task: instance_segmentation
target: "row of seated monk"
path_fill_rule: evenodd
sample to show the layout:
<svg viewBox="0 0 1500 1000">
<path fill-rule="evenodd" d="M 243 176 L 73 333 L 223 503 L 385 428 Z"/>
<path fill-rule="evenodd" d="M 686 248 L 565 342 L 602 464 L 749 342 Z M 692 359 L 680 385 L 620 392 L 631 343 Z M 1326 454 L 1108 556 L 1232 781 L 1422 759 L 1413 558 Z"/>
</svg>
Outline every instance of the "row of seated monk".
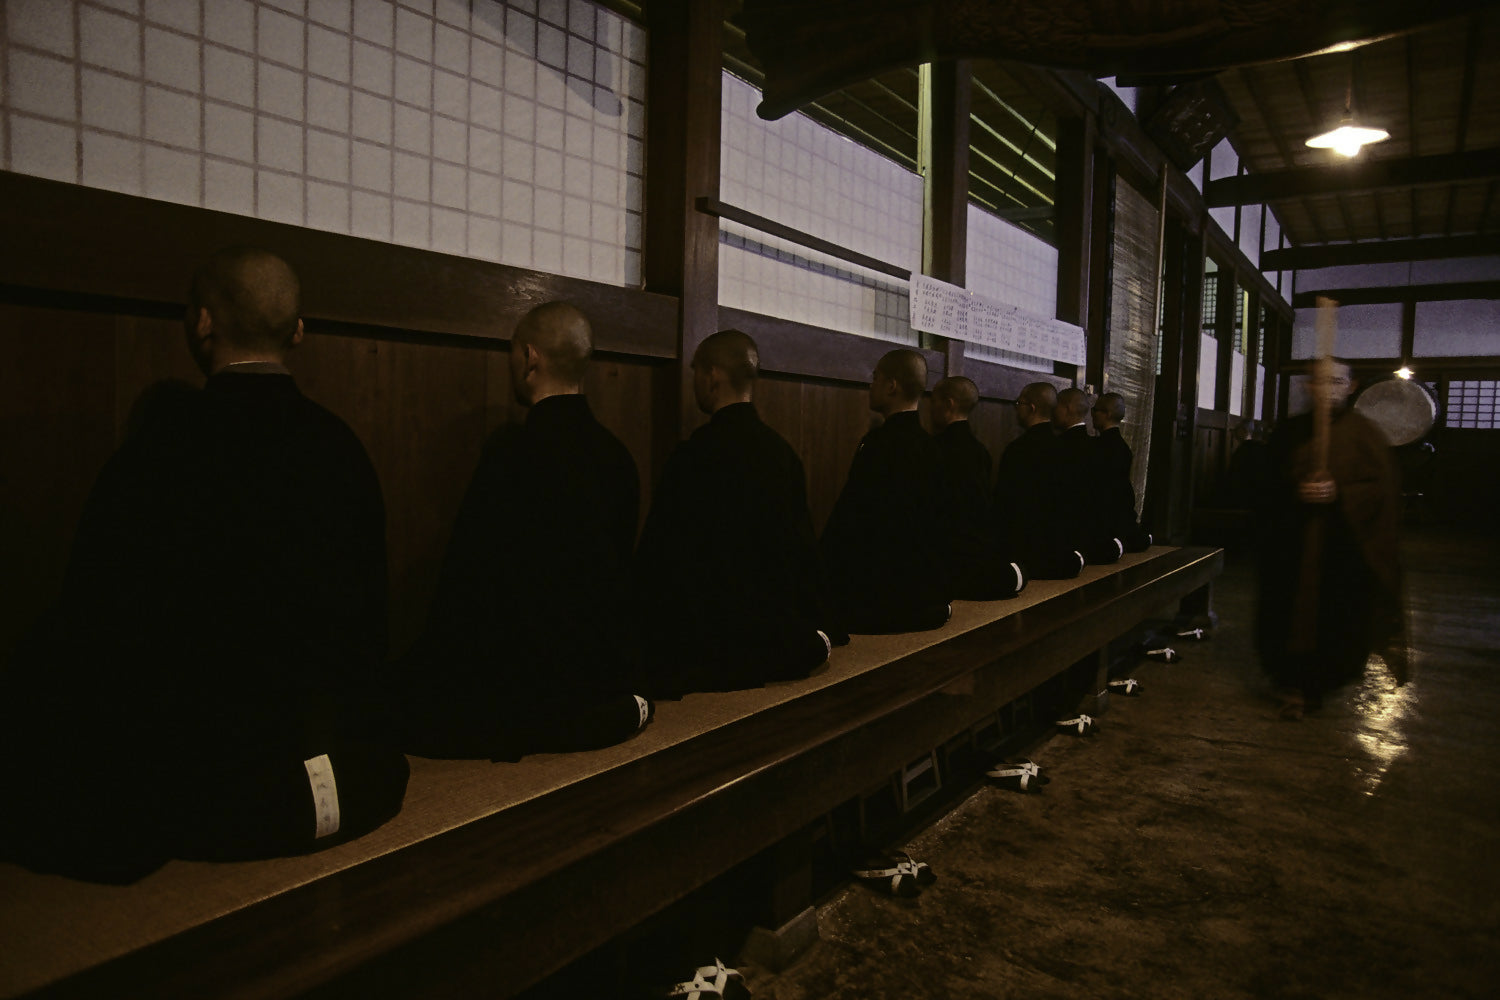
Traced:
<svg viewBox="0 0 1500 1000">
<path fill-rule="evenodd" d="M 992 491 L 991 456 L 968 428 L 979 395 L 971 380 L 947 377 L 932 392 L 933 435 L 918 420 L 928 372 L 920 352 L 894 349 L 880 360 L 870 381 L 870 408 L 885 419 L 858 444 L 844 488 L 819 540 L 807 504 L 804 467 L 791 445 L 758 418 L 753 399 L 760 361 L 752 338 L 731 329 L 706 338 L 691 360 L 696 403 L 711 417 L 668 458 L 637 545 L 639 474 L 628 449 L 596 420 L 579 388 L 593 349 L 588 319 L 568 303 L 542 304 L 520 320 L 509 345 L 510 383 L 527 416 L 490 437 L 456 518 L 425 631 L 406 654 L 387 662 L 385 516 L 380 486 L 363 446 L 344 422 L 300 393 L 283 361 L 303 337 L 298 278 L 281 257 L 253 247 L 217 252 L 192 277 L 185 319 L 186 344 L 207 378 L 202 389 L 168 382 L 142 394 L 120 447 L 101 472 L 81 515 L 59 599 L 12 652 L 5 669 L 1 776 L 10 807 L 0 825 L 6 856 L 35 868 L 127 881 L 170 858 L 250 858 L 310 850 L 372 830 L 399 810 L 409 772 L 405 754 L 498 760 L 611 745 L 647 726 L 658 699 L 808 676 L 852 633 L 904 632 L 942 627 L 955 599 L 994 600 L 1015 596 L 1030 578 L 1065 578 L 1151 543 L 1136 523 L 1121 399 L 1105 395 L 1093 411 L 1099 438 L 1086 434 L 1087 395 L 1036 382 L 1016 402 L 1024 433 L 1004 451 Z"/>
</svg>

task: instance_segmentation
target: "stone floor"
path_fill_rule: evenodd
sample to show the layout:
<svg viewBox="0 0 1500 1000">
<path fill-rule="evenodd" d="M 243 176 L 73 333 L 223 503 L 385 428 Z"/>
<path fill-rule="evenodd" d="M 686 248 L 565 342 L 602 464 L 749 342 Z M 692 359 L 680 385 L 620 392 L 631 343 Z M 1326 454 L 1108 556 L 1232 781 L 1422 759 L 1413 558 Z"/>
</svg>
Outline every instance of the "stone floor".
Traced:
<svg viewBox="0 0 1500 1000">
<path fill-rule="evenodd" d="M 1115 697 L 1094 738 L 1053 737 L 1032 753 L 1052 781 L 1041 796 L 982 788 L 910 842 L 910 851 L 933 866 L 940 880 L 916 900 L 889 899 L 858 885 L 842 890 L 818 909 L 821 943 L 779 976 L 746 968 L 757 1000 L 923 998 L 1383 998 L 1500 996 L 1500 592 L 1496 540 L 1433 536 L 1409 540 L 1406 551 L 1415 677 L 1399 689 L 1384 666 L 1374 662 L 1366 680 L 1299 722 L 1280 721 L 1250 646 L 1253 575 L 1232 561 L 1214 594 L 1221 621 L 1211 641 L 1183 646 L 1181 663 L 1140 665 L 1141 697 Z"/>
</svg>

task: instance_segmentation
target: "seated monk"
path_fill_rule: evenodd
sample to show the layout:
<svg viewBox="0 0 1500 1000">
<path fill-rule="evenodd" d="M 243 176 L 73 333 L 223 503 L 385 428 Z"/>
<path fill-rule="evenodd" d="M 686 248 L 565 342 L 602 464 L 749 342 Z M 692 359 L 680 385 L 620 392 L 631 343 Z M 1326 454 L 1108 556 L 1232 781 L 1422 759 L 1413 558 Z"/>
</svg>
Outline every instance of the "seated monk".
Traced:
<svg viewBox="0 0 1500 1000">
<path fill-rule="evenodd" d="M 285 261 L 263 249 L 231 248 L 215 253 L 193 277 L 185 317 L 187 345 L 207 379 L 201 390 L 180 382 L 160 385 L 141 396 L 123 443 L 94 483 L 78 526 L 60 598 L 13 653 L 3 684 L 0 765 L 6 803 L 0 834 L 10 858 L 38 868 L 111 881 L 132 881 L 170 857 L 241 859 L 302 852 L 350 839 L 379 825 L 399 811 L 408 774 L 405 757 L 360 740 L 369 685 L 384 658 L 386 639 L 385 519 L 379 481 L 359 440 L 341 420 L 301 394 L 283 362 L 303 337 L 297 277 Z"/>
<path fill-rule="evenodd" d="M 667 462 L 637 549 L 637 566 L 645 667 L 651 696 L 676 697 L 689 691 L 740 689 L 805 676 L 828 659 L 834 630 L 825 599 L 823 574 L 808 506 L 803 465 L 790 444 L 760 420 L 752 400 L 759 367 L 757 344 L 741 331 L 726 330 L 706 338 L 691 361 L 696 403 L 711 419 L 677 447 Z"/>
<path fill-rule="evenodd" d="M 1057 388 L 1047 381 L 1028 384 L 1018 396 L 1015 407 L 1022 434 L 1008 444 L 998 464 L 993 501 L 993 518 L 1001 545 L 1017 559 L 1030 579 L 1072 579 L 1084 568 L 1084 556 L 1069 544 L 1059 529 L 1048 484 L 1057 441 L 1052 426 L 1052 414 L 1057 398 Z"/>
<path fill-rule="evenodd" d="M 904 349 L 887 352 L 876 365 L 869 391 L 870 408 L 886 419 L 864 437 L 851 465 L 846 482 L 825 527 L 820 545 L 831 582 L 836 615 L 845 631 L 860 633 L 889 633 L 928 630 L 943 626 L 951 614 L 946 551 L 935 528 L 952 515 L 934 441 L 921 427 L 918 408 L 928 375 L 924 357 L 917 351 Z"/>
<path fill-rule="evenodd" d="M 516 759 L 528 753 L 589 749 L 621 741 L 645 725 L 651 713 L 649 702 L 632 694 L 634 668 L 630 653 L 627 574 L 640 506 L 636 463 L 622 442 L 596 421 L 580 386 L 593 350 L 588 318 L 570 304 L 555 302 L 533 308 L 517 325 L 509 347 L 513 396 L 528 411 L 523 423 L 499 427 L 487 443 L 456 518 L 425 633 L 397 667 L 393 694 L 398 742 L 408 752 L 437 757 Z"/>
<path fill-rule="evenodd" d="M 992 600 L 1016 596 L 1026 583 L 1022 568 L 1007 557 L 994 536 L 990 492 L 992 460 L 987 448 L 972 434 L 969 417 L 980 399 L 976 384 L 963 376 L 951 376 L 938 382 L 931 393 L 930 414 L 938 456 L 954 502 L 953 515 L 947 525 L 954 597 L 970 600 Z"/>
<path fill-rule="evenodd" d="M 1080 389 L 1068 388 L 1059 392 L 1052 419 L 1056 442 L 1052 452 L 1049 488 L 1057 529 L 1065 543 L 1081 553 L 1088 564 L 1106 564 L 1118 561 L 1124 551 L 1124 544 L 1115 534 L 1106 509 L 1104 485 L 1096 442 L 1088 433 L 1085 418 L 1090 408 L 1089 396 Z"/>
<path fill-rule="evenodd" d="M 1132 476 L 1133 454 L 1120 429 L 1126 414 L 1124 399 L 1119 393 L 1109 392 L 1101 395 L 1091 411 L 1096 437 L 1099 484 L 1108 530 L 1122 541 L 1126 552 L 1144 552 L 1152 543 L 1152 536 L 1138 522 L 1136 512 L 1136 496 Z"/>
</svg>

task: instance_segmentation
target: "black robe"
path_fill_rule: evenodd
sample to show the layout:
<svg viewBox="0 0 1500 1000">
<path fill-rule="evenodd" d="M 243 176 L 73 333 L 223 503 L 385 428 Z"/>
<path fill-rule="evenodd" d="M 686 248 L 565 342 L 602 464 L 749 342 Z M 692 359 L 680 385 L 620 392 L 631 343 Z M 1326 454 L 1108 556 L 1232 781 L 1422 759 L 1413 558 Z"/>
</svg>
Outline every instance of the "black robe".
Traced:
<svg viewBox="0 0 1500 1000">
<path fill-rule="evenodd" d="M 1152 542 L 1151 536 L 1138 522 L 1135 509 L 1136 497 L 1132 476 L 1133 454 L 1119 427 L 1112 427 L 1101 432 L 1094 440 L 1097 453 L 1097 464 L 1107 532 L 1121 540 L 1126 552 L 1139 552 L 1149 548 Z"/>
<path fill-rule="evenodd" d="M 404 757 L 362 743 L 363 710 L 386 647 L 385 521 L 379 483 L 361 443 L 341 420 L 303 396 L 287 374 L 221 372 L 199 390 L 174 382 L 147 390 L 131 417 L 131 432 L 96 480 L 80 519 L 59 601 L 14 651 L 5 679 L 4 766 L 10 794 L 6 837 L 29 863 L 103 877 L 130 877 L 168 857 L 252 857 L 300 851 L 347 839 L 382 823 L 400 808 L 407 772 Z M 338 834 L 319 839 L 306 761 L 324 754 L 331 759 L 341 811 Z"/>
<path fill-rule="evenodd" d="M 971 600 L 992 600 L 1015 596 L 1025 585 L 1024 571 L 1013 562 L 995 534 L 990 487 L 992 462 L 989 452 L 974 435 L 967 419 L 951 423 L 934 436 L 938 457 L 953 500 L 953 515 L 946 525 L 949 564 L 953 581 L 953 597 Z"/>
<path fill-rule="evenodd" d="M 828 646 L 818 632 L 834 635 L 817 544 L 807 503 L 804 467 L 792 447 L 759 418 L 752 402 L 722 407 L 673 452 L 664 469 L 637 551 L 644 670 L 650 679 L 648 691 L 655 696 L 676 697 L 689 691 L 726 690 L 759 686 L 767 681 L 803 677 L 827 659 Z"/>
<path fill-rule="evenodd" d="M 1028 428 L 1007 446 L 998 464 L 993 500 L 993 518 L 1002 546 L 1020 562 L 1029 579 L 1071 579 L 1078 575 L 1084 564 L 1083 558 L 1066 539 L 1060 530 L 1051 499 L 1050 488 L 1057 438 L 1048 422 L 1043 421 Z"/>
<path fill-rule="evenodd" d="M 951 500 L 932 438 L 923 429 L 916 411 L 894 414 L 864 437 L 852 462 L 848 477 L 823 532 L 821 548 L 830 579 L 836 613 L 845 631 L 868 634 L 919 631 L 941 627 L 949 619 L 950 573 L 940 525 L 952 516 Z"/>
<path fill-rule="evenodd" d="M 1298 689 L 1312 699 L 1361 676 L 1371 650 L 1399 629 L 1400 569 L 1397 556 L 1399 481 L 1388 442 L 1378 428 L 1360 413 L 1346 409 L 1331 421 L 1328 466 L 1337 487 L 1335 503 L 1305 504 L 1297 496 L 1297 483 L 1313 471 L 1311 415 L 1303 414 L 1280 425 L 1268 445 L 1269 478 L 1265 481 L 1259 511 L 1260 593 L 1256 639 L 1266 671 L 1278 685 Z"/>
<path fill-rule="evenodd" d="M 1055 519 L 1056 531 L 1066 545 L 1081 553 L 1089 564 L 1106 564 L 1118 561 L 1124 550 L 1124 543 L 1115 533 L 1107 502 L 1106 476 L 1102 469 L 1096 440 L 1088 434 L 1086 427 L 1080 423 L 1058 434 L 1055 447 L 1050 454 L 1051 467 L 1048 482 L 1052 515 Z"/>
<path fill-rule="evenodd" d="M 639 513 L 639 478 L 627 447 L 595 419 L 583 395 L 548 396 L 531 407 L 523 423 L 499 427 L 487 443 L 455 520 L 425 633 L 398 665 L 393 694 L 398 740 L 406 751 L 430 756 L 514 759 L 531 752 L 585 749 L 620 741 L 640 727 L 627 610 L 627 571 Z"/>
</svg>

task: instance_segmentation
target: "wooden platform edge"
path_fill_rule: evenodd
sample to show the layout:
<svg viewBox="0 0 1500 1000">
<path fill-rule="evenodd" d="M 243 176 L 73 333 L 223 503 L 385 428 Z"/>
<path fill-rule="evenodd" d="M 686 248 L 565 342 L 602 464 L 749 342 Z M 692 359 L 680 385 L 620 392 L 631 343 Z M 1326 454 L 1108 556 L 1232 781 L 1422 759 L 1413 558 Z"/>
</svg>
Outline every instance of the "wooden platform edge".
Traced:
<svg viewBox="0 0 1500 1000">
<path fill-rule="evenodd" d="M 789 834 L 902 764 L 1031 689 L 1172 602 L 1207 587 L 1224 566 L 1222 549 L 1177 548 L 944 640 L 928 648 L 484 819 L 313 882 L 27 994 L 34 997 L 508 996 L 560 968 Z"/>
</svg>

